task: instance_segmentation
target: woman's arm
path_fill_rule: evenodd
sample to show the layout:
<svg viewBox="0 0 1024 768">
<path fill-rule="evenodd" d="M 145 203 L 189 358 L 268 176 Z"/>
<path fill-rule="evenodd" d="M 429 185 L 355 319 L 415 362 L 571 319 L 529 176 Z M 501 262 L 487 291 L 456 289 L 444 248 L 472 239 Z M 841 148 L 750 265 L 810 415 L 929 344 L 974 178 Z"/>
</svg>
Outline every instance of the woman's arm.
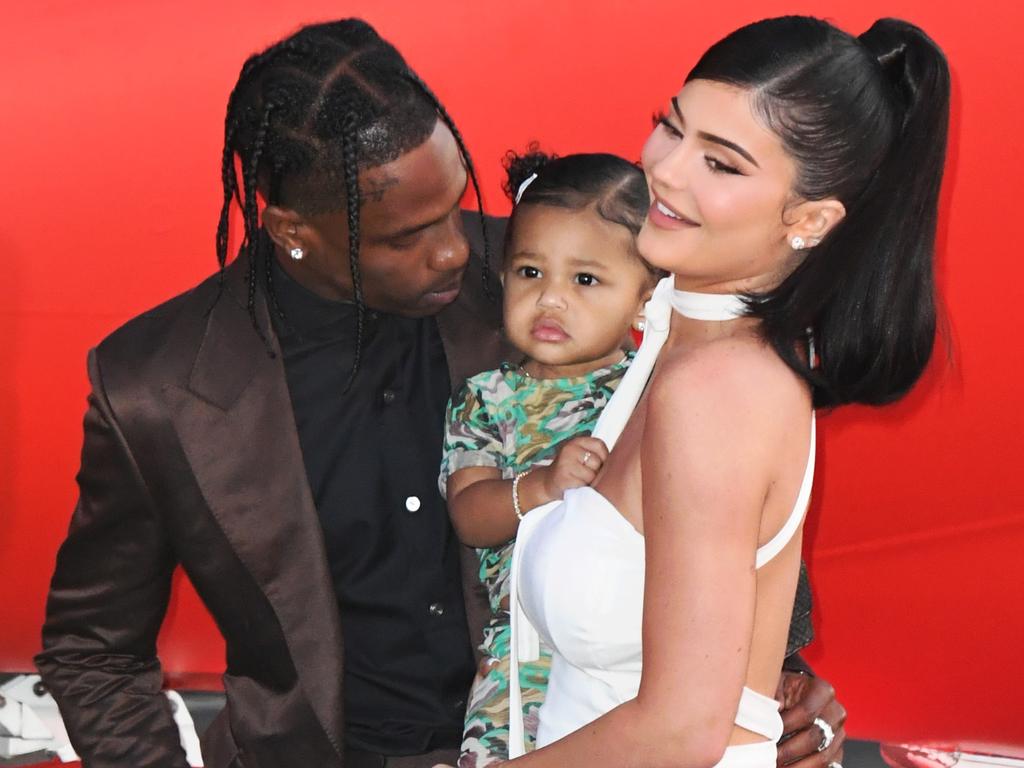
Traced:
<svg viewBox="0 0 1024 768">
<path fill-rule="evenodd" d="M 519 521 L 515 513 L 512 490 L 513 480 L 502 480 L 500 471 L 491 467 L 468 467 L 451 473 L 447 481 L 447 494 L 449 513 L 460 540 L 465 544 L 476 547 L 495 546 L 505 543 L 515 536 Z M 559 499 L 566 489 L 591 484 L 607 455 L 607 449 L 601 440 L 584 436 L 565 441 L 552 465 L 537 467 L 521 477 L 517 490 L 520 512 L 524 513 L 549 501 Z"/>
<path fill-rule="evenodd" d="M 646 573 L 643 626 L 643 672 L 638 696 L 566 738 L 523 759 L 523 766 L 584 765 L 648 768 L 715 765 L 728 743 L 748 667 L 756 594 L 755 557 L 763 509 L 780 448 L 794 431 L 786 429 L 807 405 L 797 385 L 754 342 L 721 343 L 684 362 L 667 362 L 651 384 L 641 449 L 644 534 L 646 538 Z"/>
</svg>

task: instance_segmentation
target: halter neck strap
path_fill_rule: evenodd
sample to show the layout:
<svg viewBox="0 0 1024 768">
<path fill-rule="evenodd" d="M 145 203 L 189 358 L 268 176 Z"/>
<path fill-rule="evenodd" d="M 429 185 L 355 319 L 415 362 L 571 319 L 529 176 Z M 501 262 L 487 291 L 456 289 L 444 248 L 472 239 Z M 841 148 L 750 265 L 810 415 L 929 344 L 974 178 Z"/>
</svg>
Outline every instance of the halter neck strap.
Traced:
<svg viewBox="0 0 1024 768">
<path fill-rule="evenodd" d="M 727 321 L 747 315 L 747 304 L 741 296 L 734 294 L 712 294 L 673 290 L 671 296 L 671 304 L 673 309 L 688 318 L 705 321 Z"/>
<path fill-rule="evenodd" d="M 592 435 L 604 441 L 609 450 L 613 448 L 632 413 L 646 386 L 661 349 L 668 336 L 671 323 L 672 305 L 671 295 L 674 291 L 674 279 L 670 276 L 660 281 L 645 307 L 645 330 L 642 342 L 632 363 L 624 375 L 615 393 L 601 414 Z"/>
</svg>

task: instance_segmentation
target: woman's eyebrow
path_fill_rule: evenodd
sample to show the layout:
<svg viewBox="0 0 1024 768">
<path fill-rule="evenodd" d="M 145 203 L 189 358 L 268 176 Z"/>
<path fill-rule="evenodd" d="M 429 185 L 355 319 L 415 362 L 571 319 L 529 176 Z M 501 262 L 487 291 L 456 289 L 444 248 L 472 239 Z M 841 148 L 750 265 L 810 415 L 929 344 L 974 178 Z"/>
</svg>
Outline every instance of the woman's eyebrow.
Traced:
<svg viewBox="0 0 1024 768">
<path fill-rule="evenodd" d="M 756 167 L 761 168 L 752 155 L 739 145 L 724 138 L 702 131 L 698 131 L 698 137 L 704 140 L 719 144 L 728 148 L 734 151 Z M 681 124 L 685 127 L 685 121 L 678 104 L 677 97 L 672 97 L 671 102 L 674 111 Z"/>
</svg>

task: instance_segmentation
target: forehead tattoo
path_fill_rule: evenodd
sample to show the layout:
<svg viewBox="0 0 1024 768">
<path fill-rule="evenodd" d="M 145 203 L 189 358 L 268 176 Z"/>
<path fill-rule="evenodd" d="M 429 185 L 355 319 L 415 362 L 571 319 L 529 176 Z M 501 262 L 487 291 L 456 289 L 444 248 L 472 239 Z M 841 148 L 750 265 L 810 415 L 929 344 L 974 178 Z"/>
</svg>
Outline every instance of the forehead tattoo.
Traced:
<svg viewBox="0 0 1024 768">
<path fill-rule="evenodd" d="M 381 202 L 387 190 L 398 185 L 400 180 L 393 176 L 388 176 L 381 179 L 375 179 L 367 181 L 360 190 L 360 195 L 364 204 L 369 201 L 376 203 Z"/>
</svg>

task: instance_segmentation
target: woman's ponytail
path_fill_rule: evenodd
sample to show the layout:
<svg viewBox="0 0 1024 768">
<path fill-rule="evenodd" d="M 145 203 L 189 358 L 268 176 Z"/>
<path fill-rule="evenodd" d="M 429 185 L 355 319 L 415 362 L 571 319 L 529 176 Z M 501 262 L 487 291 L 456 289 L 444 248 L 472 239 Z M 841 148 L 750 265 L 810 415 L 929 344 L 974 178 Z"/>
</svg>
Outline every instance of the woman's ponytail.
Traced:
<svg viewBox="0 0 1024 768">
<path fill-rule="evenodd" d="M 834 248 L 847 251 L 845 280 L 820 316 L 816 327 L 821 339 L 821 373 L 829 396 L 820 399 L 836 404 L 853 401 L 879 405 L 900 398 L 916 383 L 930 359 L 935 338 L 936 310 L 934 279 L 934 253 L 940 188 L 945 164 L 949 110 L 950 77 L 945 57 L 935 43 L 917 27 L 896 19 L 880 19 L 859 39 L 876 60 L 891 94 L 895 123 L 890 147 L 860 198 L 849 207 L 847 216 L 830 239 Z"/>
<path fill-rule="evenodd" d="M 791 16 L 760 21 L 736 31 L 712 46 L 686 78 L 717 81 L 752 90 L 759 115 L 779 137 L 798 168 L 794 191 L 797 200 L 839 200 L 847 215 L 817 244 L 805 250 L 801 264 L 773 290 L 751 297 L 750 314 L 761 319 L 763 335 L 782 359 L 813 386 L 815 403 L 824 407 L 854 402 L 877 405 L 893 401 L 907 392 L 920 377 L 932 353 L 936 323 L 933 264 L 938 201 L 945 159 L 949 105 L 949 70 L 940 48 L 918 27 L 897 19 L 881 19 L 858 39 L 817 18 Z M 820 364 L 813 369 L 798 351 L 810 327 L 820 352 Z"/>
</svg>

